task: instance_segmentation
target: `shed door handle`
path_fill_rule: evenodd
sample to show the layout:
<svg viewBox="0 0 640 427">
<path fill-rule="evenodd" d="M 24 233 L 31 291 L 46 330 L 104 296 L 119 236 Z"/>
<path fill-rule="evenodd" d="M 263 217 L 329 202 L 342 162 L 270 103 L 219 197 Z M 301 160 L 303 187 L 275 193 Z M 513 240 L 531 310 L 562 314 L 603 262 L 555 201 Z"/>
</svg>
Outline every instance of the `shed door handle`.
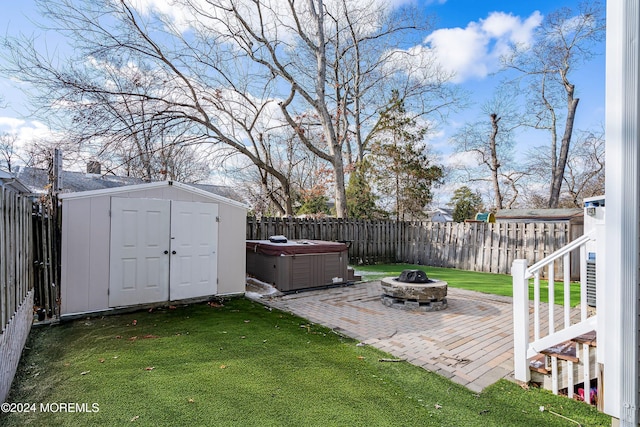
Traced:
<svg viewBox="0 0 640 427">
<path fill-rule="evenodd" d="M 164 254 L 168 254 L 169 252 L 170 251 L 166 250 L 165 249 Z"/>
<path fill-rule="evenodd" d="M 174 251 L 173 249 L 172 254 L 174 254 L 175 256 L 176 252 L 175 249 Z"/>
</svg>

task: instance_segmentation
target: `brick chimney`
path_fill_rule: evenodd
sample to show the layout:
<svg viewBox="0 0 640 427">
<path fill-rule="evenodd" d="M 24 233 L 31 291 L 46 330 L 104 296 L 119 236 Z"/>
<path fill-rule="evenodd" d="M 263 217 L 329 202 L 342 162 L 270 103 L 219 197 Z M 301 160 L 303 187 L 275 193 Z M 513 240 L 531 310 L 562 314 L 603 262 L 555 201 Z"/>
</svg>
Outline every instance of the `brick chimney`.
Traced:
<svg viewBox="0 0 640 427">
<path fill-rule="evenodd" d="M 101 173 L 101 166 L 100 162 L 96 161 L 88 161 L 86 170 L 87 174 L 95 174 L 100 175 Z"/>
</svg>

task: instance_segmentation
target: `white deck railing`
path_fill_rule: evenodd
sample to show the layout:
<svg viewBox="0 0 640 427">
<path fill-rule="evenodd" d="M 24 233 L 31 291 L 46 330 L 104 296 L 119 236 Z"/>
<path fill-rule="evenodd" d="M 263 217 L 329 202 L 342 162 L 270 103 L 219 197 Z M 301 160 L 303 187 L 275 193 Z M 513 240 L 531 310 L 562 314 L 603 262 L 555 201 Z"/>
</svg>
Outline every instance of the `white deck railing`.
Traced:
<svg viewBox="0 0 640 427">
<path fill-rule="evenodd" d="M 525 382 L 530 381 L 529 359 L 545 349 L 597 329 L 596 314 L 589 316 L 587 308 L 587 295 L 586 272 L 587 268 L 586 243 L 593 239 L 593 234 L 589 233 L 582 236 L 540 261 L 527 268 L 527 261 L 522 259 L 514 260 L 512 267 L 513 287 L 514 353 L 514 375 L 517 380 Z M 572 310 L 570 302 L 570 253 L 576 250 L 580 250 L 580 308 L 579 319 L 572 318 Z M 562 261 L 563 267 L 562 280 L 564 291 L 563 319 L 556 319 L 555 294 L 556 279 L 554 266 L 557 261 Z M 582 360 L 583 366 L 585 390 L 589 391 L 589 346 L 584 344 Z M 546 268 L 548 284 L 548 304 L 540 302 L 540 277 Z M 557 358 L 551 357 L 551 368 L 554 394 L 558 392 L 558 378 Z M 573 385 L 573 365 L 569 362 L 567 372 L 569 382 Z M 533 299 L 532 316 L 529 294 L 530 279 L 533 279 Z M 569 396 L 573 396 L 573 388 L 569 387 Z M 589 393 L 585 392 L 585 400 L 589 401 Z M 533 331 L 531 331 L 531 318 L 533 322 Z M 543 328 L 545 322 L 547 327 Z"/>
</svg>

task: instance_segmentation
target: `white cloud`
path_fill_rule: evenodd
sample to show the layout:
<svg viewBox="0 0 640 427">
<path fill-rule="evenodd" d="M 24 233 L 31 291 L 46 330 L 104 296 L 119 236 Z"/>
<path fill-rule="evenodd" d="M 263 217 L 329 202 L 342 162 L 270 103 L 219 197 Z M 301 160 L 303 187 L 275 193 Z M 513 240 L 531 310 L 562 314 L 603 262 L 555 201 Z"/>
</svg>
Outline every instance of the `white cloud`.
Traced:
<svg viewBox="0 0 640 427">
<path fill-rule="evenodd" d="M 140 14 L 147 17 L 155 13 L 162 15 L 181 34 L 193 29 L 207 33 L 216 33 L 228 36 L 229 28 L 236 29 L 239 34 L 244 32 L 237 19 L 229 11 L 232 7 L 238 10 L 242 19 L 259 32 L 263 31 L 271 38 L 277 38 L 281 41 L 290 42 L 297 38 L 295 29 L 297 25 L 288 3 L 281 0 L 262 0 L 259 7 L 253 0 L 221 0 L 214 2 L 207 0 L 130 0 L 131 5 Z M 416 0 L 349 0 L 346 4 L 341 0 L 326 0 L 323 5 L 334 16 L 339 16 L 346 5 L 351 12 L 352 22 L 356 24 L 366 15 L 366 21 L 359 30 L 365 32 L 376 29 L 376 21 L 382 22 L 387 11 L 415 1 Z M 296 2 L 295 7 L 299 19 L 304 25 L 312 19 L 307 2 Z M 428 3 L 444 4 L 447 0 L 428 0 Z M 332 20 L 328 18 L 324 23 L 331 29 Z M 233 42 L 229 38 L 226 42 Z"/>
<path fill-rule="evenodd" d="M 38 121 L 27 121 L 20 119 L 4 116 L 6 117 L 0 117 L 0 132 L 5 132 L 17 135 L 17 140 L 16 142 L 18 147 L 23 147 L 36 140 L 48 139 L 53 135 L 52 131 L 44 124 Z"/>
<path fill-rule="evenodd" d="M 445 76 L 453 76 L 449 80 L 457 84 L 471 79 L 481 79 L 498 70 L 501 56 L 506 53 L 510 44 L 526 45 L 531 43 L 533 31 L 542 21 L 542 14 L 537 11 L 525 18 L 502 12 L 492 12 L 484 19 L 469 23 L 465 28 L 445 28 L 434 31 L 425 38 L 423 43 L 403 51 L 397 51 L 389 57 L 390 67 L 397 68 L 402 67 L 415 79 L 428 81 L 441 79 Z M 201 13 L 196 13 L 193 8 L 182 6 L 180 0 L 169 2 L 165 0 L 131 0 L 132 5 L 144 16 L 157 11 L 166 16 L 180 33 L 193 27 L 206 33 L 211 32 L 225 34 L 229 31 L 226 27 L 239 28 L 238 24 L 223 7 L 215 8 L 205 0 L 191 0 L 191 4 L 197 6 Z M 287 3 L 277 0 L 267 0 L 262 4 L 261 16 L 266 32 L 287 43 L 295 44 L 296 37 L 293 33 L 295 26 Z M 376 25 L 371 21 L 378 12 L 412 2 L 412 0 L 354 0 L 348 4 L 354 13 L 367 15 L 368 27 L 371 31 Z M 258 10 L 250 0 L 238 0 L 233 3 L 241 12 L 243 18 L 254 27 L 259 27 Z M 324 6 L 335 14 L 344 5 L 340 0 L 327 0 Z M 306 2 L 296 7 L 303 20 L 308 14 Z M 434 63 L 434 58 L 441 68 L 434 74 L 433 67 L 427 66 Z M 443 4 L 447 0 L 428 0 L 426 4 Z M 219 4 L 229 6 L 230 0 L 221 0 Z M 384 12 L 376 18 L 382 19 Z M 425 70 L 431 70 L 427 75 Z"/>
<path fill-rule="evenodd" d="M 44 124 L 35 120 L 30 122 L 26 123 L 17 129 L 18 140 L 20 146 L 24 146 L 26 144 L 36 140 L 44 140 L 50 138 L 54 133 Z"/>
<path fill-rule="evenodd" d="M 25 121 L 23 120 L 11 117 L 0 117 L 0 130 L 7 132 L 14 133 L 18 129 L 25 124 Z"/>
<path fill-rule="evenodd" d="M 23 146 L 35 140 L 47 138 L 52 135 L 51 130 L 44 124 L 38 121 L 28 121 L 11 117 L 0 117 L 0 132 L 5 132 L 17 135 L 17 146 Z"/>
<path fill-rule="evenodd" d="M 18 165 L 23 164 L 25 160 L 29 157 L 26 150 L 32 143 L 39 141 L 54 141 L 57 135 L 48 128 L 44 123 L 37 121 L 29 121 L 12 117 L 0 116 L 0 132 L 5 132 L 16 136 L 15 145 L 14 144 L 15 156 L 12 161 Z"/>
<path fill-rule="evenodd" d="M 469 23 L 466 28 L 449 28 L 436 30 L 426 37 L 421 47 L 425 54 L 435 54 L 437 61 L 445 71 L 453 74 L 452 82 L 459 83 L 475 78 L 482 79 L 490 73 L 498 70 L 500 58 L 506 51 L 511 44 L 529 45 L 532 41 L 533 30 L 542 23 L 542 16 L 538 10 L 525 19 L 502 12 L 493 12 L 485 19 Z"/>
<path fill-rule="evenodd" d="M 427 37 L 425 41 L 427 45 L 435 54 L 436 60 L 444 69 L 453 74 L 452 80 L 457 83 L 465 80 L 472 76 L 479 76 L 483 77 L 488 74 L 488 70 L 486 58 L 488 41 L 486 36 L 482 31 L 478 31 L 478 27 L 475 23 L 470 25 L 465 29 L 457 28 L 437 30 Z"/>
<path fill-rule="evenodd" d="M 456 169 L 471 168 L 476 167 L 478 163 L 476 155 L 474 153 L 466 152 L 454 152 L 444 157 L 443 162 L 446 167 L 454 168 Z"/>
<path fill-rule="evenodd" d="M 185 32 L 190 26 L 189 22 L 192 20 L 192 16 L 187 7 L 176 7 L 172 2 L 164 0 L 132 0 L 131 3 L 134 9 L 144 15 L 148 15 L 154 12 L 156 12 L 168 17 L 179 32 Z"/>
</svg>

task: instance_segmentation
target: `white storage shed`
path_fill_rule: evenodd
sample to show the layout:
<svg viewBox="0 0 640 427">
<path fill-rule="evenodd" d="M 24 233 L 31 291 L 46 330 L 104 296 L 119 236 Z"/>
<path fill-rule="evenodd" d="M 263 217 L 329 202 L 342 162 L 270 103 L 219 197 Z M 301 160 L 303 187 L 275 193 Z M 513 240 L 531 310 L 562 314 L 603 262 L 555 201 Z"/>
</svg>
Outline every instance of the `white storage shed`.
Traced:
<svg viewBox="0 0 640 427">
<path fill-rule="evenodd" d="M 63 194 L 58 197 L 62 200 L 61 317 L 69 317 L 127 307 L 155 305 L 182 300 L 204 299 L 216 295 L 242 294 L 245 290 L 246 264 L 245 250 L 247 205 L 179 182 L 163 181 L 108 189 Z"/>
</svg>

